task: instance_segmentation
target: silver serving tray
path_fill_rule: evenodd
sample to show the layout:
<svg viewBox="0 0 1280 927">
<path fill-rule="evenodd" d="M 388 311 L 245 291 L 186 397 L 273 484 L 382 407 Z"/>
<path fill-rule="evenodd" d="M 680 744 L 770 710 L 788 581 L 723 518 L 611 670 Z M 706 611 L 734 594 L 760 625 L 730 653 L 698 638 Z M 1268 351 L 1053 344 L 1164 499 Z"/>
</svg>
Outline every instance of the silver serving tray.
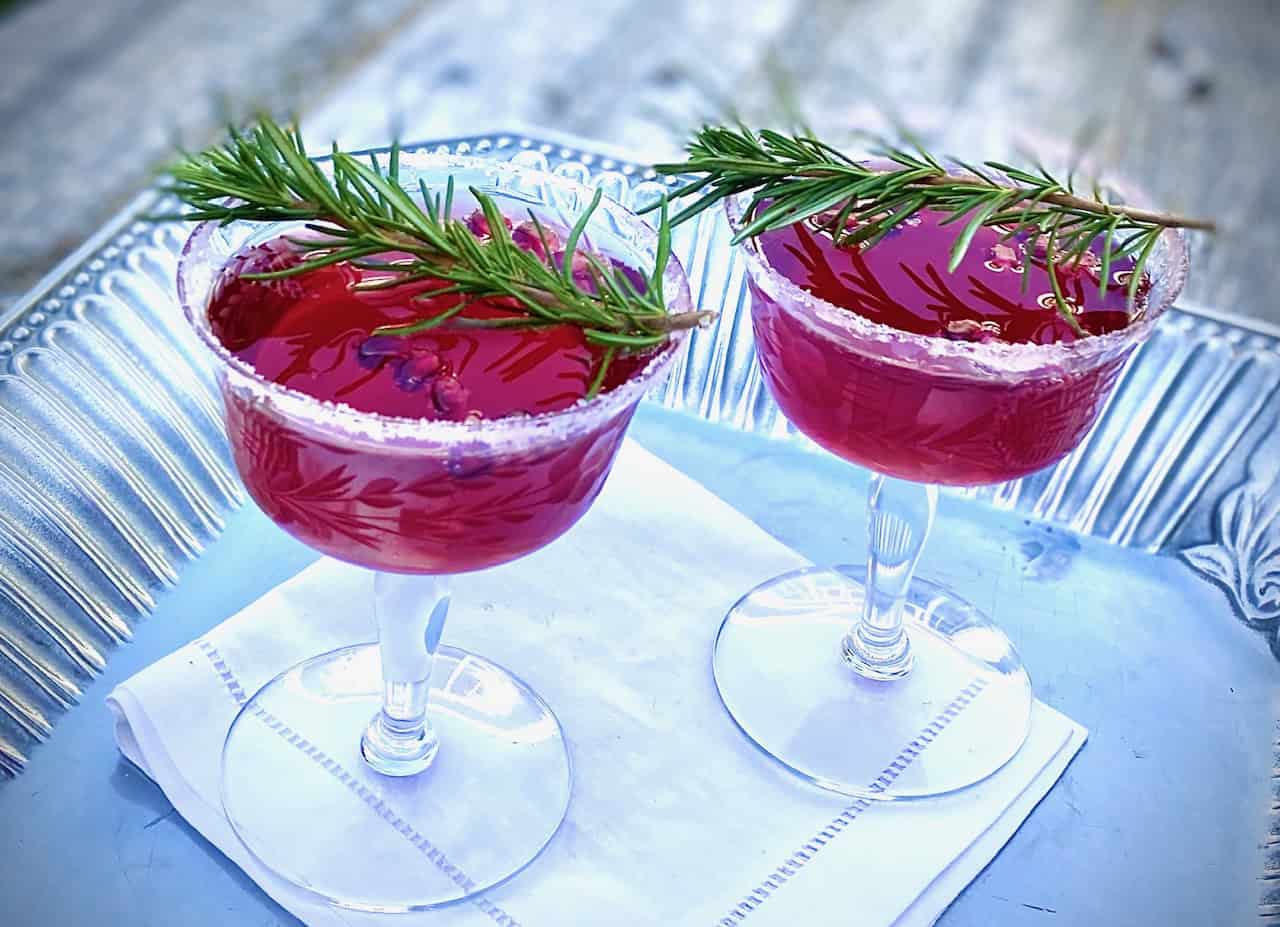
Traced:
<svg viewBox="0 0 1280 927">
<path fill-rule="evenodd" d="M 48 736 L 57 713 L 77 700 L 82 684 L 103 666 L 113 645 L 128 639 L 132 623 L 152 607 L 154 589 L 177 581 L 180 568 L 222 527 L 221 513 L 243 498 L 225 443 L 212 377 L 175 307 L 174 271 L 186 228 L 150 225 L 138 218 L 164 205 L 156 193 L 140 197 L 0 319 L 0 772 L 19 772 L 31 744 Z M 989 503 L 1122 545 L 1181 556 L 1227 592 L 1239 618 L 1266 634 L 1276 654 L 1280 606 L 1280 330 L 1182 305 L 1172 310 L 1126 370 L 1098 424 L 1076 451 L 1055 467 L 1015 482 L 966 492 Z M 730 427 L 805 442 L 779 413 L 761 379 L 754 357 L 742 270 L 718 211 L 677 230 L 676 252 L 688 270 L 698 305 L 721 313 L 714 327 L 701 331 L 655 401 Z M 577 146 L 497 133 L 417 146 L 422 150 L 510 159 L 585 182 L 630 205 L 648 203 L 668 187 L 647 167 Z"/>
<path fill-rule="evenodd" d="M 174 270 L 186 228 L 146 224 L 139 217 L 164 205 L 158 194 L 142 195 L 0 319 L 0 773 L 18 774 L 32 745 L 51 734 L 53 723 L 152 605 L 156 589 L 177 582 L 181 568 L 220 530 L 223 512 L 243 499 L 222 431 L 213 379 L 175 307 Z M 1125 546 L 1180 557 L 1226 593 L 1238 618 L 1262 632 L 1280 657 L 1280 330 L 1182 305 L 1172 310 L 1126 370 L 1098 424 L 1077 450 L 1057 466 L 1016 482 L 966 492 L 988 503 Z M 715 211 L 678 230 L 675 244 L 700 306 L 721 313 L 714 327 L 694 334 L 689 352 L 654 401 L 736 429 L 803 442 L 777 410 L 763 385 L 754 359 L 742 266 Z M 649 202 L 668 188 L 650 169 L 591 148 L 509 133 L 436 142 L 418 149 L 516 160 L 585 182 L 632 206 Z"/>
</svg>

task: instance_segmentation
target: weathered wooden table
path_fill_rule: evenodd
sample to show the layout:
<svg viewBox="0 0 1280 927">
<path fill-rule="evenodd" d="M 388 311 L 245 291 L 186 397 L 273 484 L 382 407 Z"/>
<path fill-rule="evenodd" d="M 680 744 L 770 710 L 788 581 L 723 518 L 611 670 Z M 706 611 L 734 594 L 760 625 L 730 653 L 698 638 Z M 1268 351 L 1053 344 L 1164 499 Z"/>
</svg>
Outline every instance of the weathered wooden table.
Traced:
<svg viewBox="0 0 1280 927">
<path fill-rule="evenodd" d="M 1224 229 L 1213 241 L 1198 241 L 1187 297 L 1220 310 L 1280 322 L 1272 257 L 1280 247 L 1280 189 L 1272 166 L 1280 136 L 1280 10 L 1269 0 L 1134 2 L 1127 0 L 1052 0 L 1033 4 L 980 0 L 884 3 L 873 0 L 766 0 L 735 6 L 709 0 L 436 0 L 384 0 L 377 4 L 252 0 L 227 7 L 198 0 L 123 0 L 87 5 L 68 0 L 26 0 L 0 20 L 0 123 L 0 192 L 5 200 L 0 306 L 20 293 L 138 189 L 178 135 L 190 142 L 208 138 L 221 118 L 263 105 L 303 111 L 313 139 L 365 146 L 384 144 L 395 129 L 407 138 L 438 137 L 527 124 L 606 141 L 639 156 L 669 154 L 688 129 L 734 105 L 766 122 L 777 117 L 777 70 L 788 73 L 793 94 L 815 125 L 835 133 L 872 104 L 935 109 L 955 143 L 982 152 L 984 139 L 1014 127 L 1070 136 L 1089 124 L 1101 128 L 1094 152 L 1169 208 L 1216 217 Z"/>
</svg>

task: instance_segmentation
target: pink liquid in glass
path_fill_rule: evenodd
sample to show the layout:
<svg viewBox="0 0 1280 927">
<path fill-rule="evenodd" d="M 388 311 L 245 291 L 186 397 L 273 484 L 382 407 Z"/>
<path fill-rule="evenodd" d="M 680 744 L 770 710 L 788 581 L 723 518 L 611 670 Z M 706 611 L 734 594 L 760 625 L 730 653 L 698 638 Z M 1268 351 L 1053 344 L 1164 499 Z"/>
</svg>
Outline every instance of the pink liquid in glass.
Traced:
<svg viewBox="0 0 1280 927">
<path fill-rule="evenodd" d="M 454 436 L 434 447 L 418 438 L 404 444 L 361 442 L 295 421 L 234 391 L 227 394 L 228 431 L 237 465 L 250 494 L 273 520 L 309 545 L 342 560 L 381 570 L 426 573 L 459 573 L 505 562 L 544 546 L 576 522 L 602 487 L 635 406 L 586 427 L 569 427 L 516 448 L 489 439 L 503 418 L 566 410 L 584 398 L 598 368 L 601 352 L 574 326 L 495 329 L 452 323 L 410 336 L 370 335 L 374 328 L 434 314 L 457 303 L 457 295 L 413 303 L 410 297 L 440 284 L 418 283 L 377 291 L 355 291 L 351 285 L 376 273 L 340 264 L 272 281 L 245 281 L 239 275 L 279 268 L 297 257 L 279 239 L 241 253 L 223 270 L 209 303 L 210 324 L 219 340 L 263 377 L 320 400 L 342 403 L 358 411 L 400 418 L 472 422 L 476 439 Z M 647 356 L 627 355 L 613 361 L 602 389 L 608 392 L 646 366 Z M 459 319 L 477 319 L 514 314 L 509 305 L 481 301 L 468 306 Z"/>
<path fill-rule="evenodd" d="M 943 370 L 920 362 L 917 352 L 812 323 L 812 310 L 786 305 L 761 291 L 754 281 L 752 315 L 758 356 L 771 392 L 790 421 L 827 450 L 884 474 L 914 481 L 956 485 L 986 484 L 1017 478 L 1054 463 L 1074 448 L 1092 425 L 1125 357 L 1112 356 L 1087 369 L 1042 369 L 1018 375 Z M 759 236 L 759 249 L 772 269 L 821 299 L 880 324 L 915 336 L 973 343 L 1066 344 L 1080 338 L 1058 312 L 1039 242 L 999 241 L 1000 231 L 981 228 L 954 274 L 946 269 L 959 225 L 940 226 L 938 214 L 924 211 L 872 248 L 840 247 L 810 220 Z M 1099 293 L 1100 260 L 1091 251 L 1080 264 L 1058 268 L 1060 286 L 1087 338 L 1124 328 L 1129 322 L 1126 291 L 1133 261 L 1114 262 L 1105 296 Z M 1143 279 L 1133 311 L 1141 311 L 1148 282 Z M 1031 262 L 1024 291 L 1023 270 Z"/>
</svg>

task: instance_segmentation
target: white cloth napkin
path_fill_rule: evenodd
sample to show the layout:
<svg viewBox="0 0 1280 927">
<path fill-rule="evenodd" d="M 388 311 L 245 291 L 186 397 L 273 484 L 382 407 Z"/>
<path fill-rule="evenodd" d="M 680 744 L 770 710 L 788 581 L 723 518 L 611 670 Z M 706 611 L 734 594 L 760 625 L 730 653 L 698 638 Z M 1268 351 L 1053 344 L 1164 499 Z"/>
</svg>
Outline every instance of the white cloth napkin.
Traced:
<svg viewBox="0 0 1280 927">
<path fill-rule="evenodd" d="M 763 758 L 735 729 L 718 701 L 710 671 L 711 644 L 724 611 L 747 589 L 805 561 L 708 491 L 629 441 L 601 497 L 577 528 L 545 550 L 507 566 L 456 579 L 447 639 L 514 669 L 554 707 L 569 738 L 575 766 L 574 792 L 566 825 L 535 865 L 475 903 L 398 917 L 397 922 L 459 927 L 508 923 L 539 927 L 605 923 L 735 925 L 855 922 L 866 927 L 929 925 L 992 858 L 1061 774 L 1086 737 L 1083 727 L 1037 702 L 1028 742 L 1011 763 L 988 782 L 952 797 L 909 804 L 860 804 L 804 785 Z M 305 896 L 257 864 L 233 836 L 218 803 L 219 756 L 225 734 L 243 699 L 281 670 L 312 655 L 375 636 L 369 610 L 372 574 L 324 559 L 195 641 L 139 673 L 109 694 L 120 750 L 161 786 L 175 809 L 284 907 L 313 927 L 371 924 L 385 918 L 330 908 Z"/>
</svg>

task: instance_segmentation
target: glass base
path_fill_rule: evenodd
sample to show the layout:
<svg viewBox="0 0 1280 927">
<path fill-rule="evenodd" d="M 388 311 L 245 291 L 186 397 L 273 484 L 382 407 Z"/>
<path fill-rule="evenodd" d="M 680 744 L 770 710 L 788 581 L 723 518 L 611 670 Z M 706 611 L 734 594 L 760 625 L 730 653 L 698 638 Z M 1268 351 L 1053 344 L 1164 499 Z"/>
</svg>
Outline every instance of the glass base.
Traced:
<svg viewBox="0 0 1280 927">
<path fill-rule="evenodd" d="M 863 607 L 864 584 L 852 577 L 864 567 L 841 566 L 834 569 L 809 568 L 781 575 L 748 592 L 727 614 L 716 639 L 713 667 L 719 695 L 738 727 L 766 754 L 819 787 L 853 796 L 880 799 L 925 798 L 959 790 L 989 777 L 1013 757 L 1028 734 L 1032 701 L 1030 680 L 1010 642 L 980 611 L 939 585 L 913 579 L 903 617 L 914 659 L 910 672 L 902 678 L 879 681 L 859 676 L 842 655 L 842 640 Z"/>
<path fill-rule="evenodd" d="M 474 896 L 515 875 L 540 854 L 565 818 L 571 787 L 570 761 L 562 731 L 552 711 L 524 682 L 488 660 L 455 648 L 441 647 L 434 662 L 428 716 L 439 739 L 439 752 L 425 772 L 407 777 L 384 776 L 370 768 L 361 756 L 361 735 L 380 707 L 383 682 L 377 644 L 343 648 L 299 664 L 272 680 L 251 698 L 233 723 L 224 746 L 221 789 L 225 813 L 239 839 L 258 861 L 282 878 L 338 907 L 388 913 L 427 909 Z"/>
</svg>

